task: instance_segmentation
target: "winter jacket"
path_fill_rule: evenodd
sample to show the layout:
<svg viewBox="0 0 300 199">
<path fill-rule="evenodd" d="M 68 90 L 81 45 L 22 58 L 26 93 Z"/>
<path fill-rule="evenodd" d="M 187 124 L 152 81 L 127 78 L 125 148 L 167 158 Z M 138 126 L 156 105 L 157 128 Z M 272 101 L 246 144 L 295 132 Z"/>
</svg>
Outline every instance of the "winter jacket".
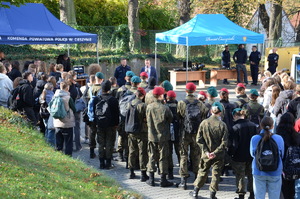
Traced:
<svg viewBox="0 0 300 199">
<path fill-rule="evenodd" d="M 54 127 L 57 128 L 73 128 L 75 125 L 75 121 L 74 112 L 76 111 L 75 107 L 74 102 L 70 96 L 70 93 L 63 90 L 57 90 L 54 95 L 56 97 L 58 97 L 62 98 L 63 102 L 64 102 L 65 108 L 67 112 L 67 116 L 65 118 L 61 119 L 55 119 L 54 117 Z"/>
<path fill-rule="evenodd" d="M 230 52 L 225 50 L 222 52 L 222 65 L 230 64 Z"/>
<path fill-rule="evenodd" d="M 121 65 L 117 67 L 115 71 L 114 76 L 117 80 L 117 83 L 120 88 L 121 86 L 125 85 L 126 81 L 125 79 L 126 73 L 127 71 L 131 71 L 131 67 L 127 65 L 124 67 Z"/>
<path fill-rule="evenodd" d="M 277 117 L 276 122 L 278 124 L 279 124 L 281 116 L 285 113 L 288 108 L 288 105 L 291 100 L 292 100 L 293 94 L 293 90 L 285 90 L 281 92 L 280 93 L 278 98 L 277 98 L 275 103 L 273 112 L 276 117 Z"/>
<path fill-rule="evenodd" d="M 21 72 L 17 69 L 16 68 L 12 68 L 11 72 L 9 74 L 9 78 L 13 81 L 18 77 L 22 77 L 22 76 Z"/>
<path fill-rule="evenodd" d="M 259 63 L 261 59 L 261 53 L 258 51 L 252 51 L 249 57 L 249 61 L 252 62 L 253 62 L 255 63 L 251 65 L 257 65 L 255 66 L 259 65 Z"/>
<path fill-rule="evenodd" d="M 77 84 L 74 84 L 70 85 L 69 91 L 70 93 L 70 95 L 74 102 L 75 102 L 78 97 L 80 98 L 82 95 L 80 88 L 80 85 L 76 83 Z"/>
<path fill-rule="evenodd" d="M 47 82 L 43 80 L 38 80 L 35 88 L 34 89 L 33 96 L 34 94 L 34 99 L 40 98 L 39 97 L 41 94 L 43 90 L 45 85 Z"/>
<path fill-rule="evenodd" d="M 233 58 L 234 62 L 237 64 L 245 64 L 247 60 L 247 51 L 244 49 L 239 49 L 234 53 Z"/>
<path fill-rule="evenodd" d="M 297 107 L 299 103 L 300 105 L 300 97 L 298 97 L 294 99 L 289 103 L 288 108 L 288 112 L 292 113 L 294 115 L 295 119 L 300 119 L 296 117 L 299 115 L 300 115 L 300 113 L 297 112 Z"/>
<path fill-rule="evenodd" d="M 11 93 L 11 92 L 13 89 L 13 83 L 9 77 L 7 75 L 0 73 L 0 94 L 1 92 L 0 97 L 0 106 L 8 107 L 7 106 L 8 98 L 10 97 Z"/>
<path fill-rule="evenodd" d="M 34 102 L 33 90 L 32 86 L 28 80 L 21 80 L 19 83 L 20 89 L 20 93 L 21 97 L 20 98 L 22 101 L 23 106 L 26 107 L 33 107 L 35 100 Z"/>
</svg>

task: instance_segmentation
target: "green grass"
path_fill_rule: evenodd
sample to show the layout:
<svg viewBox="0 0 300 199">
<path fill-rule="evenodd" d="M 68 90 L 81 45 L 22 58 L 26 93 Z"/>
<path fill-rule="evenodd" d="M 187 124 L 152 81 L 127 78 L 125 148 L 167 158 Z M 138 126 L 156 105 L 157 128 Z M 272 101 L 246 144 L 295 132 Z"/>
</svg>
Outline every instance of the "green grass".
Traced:
<svg viewBox="0 0 300 199">
<path fill-rule="evenodd" d="M 134 197 L 139 198 L 141 197 L 138 195 L 119 188 L 118 184 L 112 179 L 94 169 L 87 167 L 84 163 L 66 156 L 61 153 L 56 151 L 46 144 L 41 134 L 34 130 L 17 114 L 0 107 L 0 198 L 82 198 L 119 198 L 117 199 Z"/>
</svg>

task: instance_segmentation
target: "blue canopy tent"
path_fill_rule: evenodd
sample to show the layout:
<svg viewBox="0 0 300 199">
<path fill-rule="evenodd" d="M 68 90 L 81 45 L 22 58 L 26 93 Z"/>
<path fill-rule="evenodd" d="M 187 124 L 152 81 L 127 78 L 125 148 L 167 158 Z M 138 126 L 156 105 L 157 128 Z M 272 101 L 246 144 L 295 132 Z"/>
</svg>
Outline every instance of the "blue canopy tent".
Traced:
<svg viewBox="0 0 300 199">
<path fill-rule="evenodd" d="M 7 5 L 11 8 L 0 8 L 0 44 L 64 44 L 87 43 L 97 43 L 97 60 L 99 63 L 98 50 L 98 39 L 97 34 L 92 34 L 79 31 L 65 24 L 56 18 L 43 4 L 33 3 L 27 3 L 18 7 L 11 5 L 8 3 L 1 3 Z"/>
<path fill-rule="evenodd" d="M 160 33 L 156 33 L 155 46 L 155 61 L 157 54 L 157 43 L 166 43 L 170 44 L 183 45 L 187 47 L 187 54 L 186 69 L 188 70 L 188 60 L 189 46 L 205 45 L 228 44 L 242 44 L 251 43 L 255 44 L 264 42 L 264 35 L 251 31 L 239 26 L 231 21 L 226 17 L 222 14 L 198 14 L 192 19 L 186 23 L 180 26 L 168 31 Z M 188 72 L 187 71 L 187 79 L 188 79 Z M 155 65 L 156 67 L 156 60 Z"/>
</svg>

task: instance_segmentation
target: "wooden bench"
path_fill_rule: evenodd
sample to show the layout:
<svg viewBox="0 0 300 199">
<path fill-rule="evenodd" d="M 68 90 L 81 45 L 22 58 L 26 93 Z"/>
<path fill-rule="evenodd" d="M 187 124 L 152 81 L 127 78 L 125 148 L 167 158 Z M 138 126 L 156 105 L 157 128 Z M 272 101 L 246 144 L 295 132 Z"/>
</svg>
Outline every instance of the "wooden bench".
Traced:
<svg viewBox="0 0 300 199">
<path fill-rule="evenodd" d="M 186 71 L 178 71 L 170 70 L 168 71 L 170 74 L 170 81 L 174 88 L 176 89 L 177 83 L 178 82 L 194 81 L 198 81 L 199 83 L 199 88 L 205 88 L 206 74 L 207 71 L 203 70 L 204 71 L 188 71 L 188 74 L 186 74 Z M 188 75 L 188 78 L 185 77 Z"/>
</svg>

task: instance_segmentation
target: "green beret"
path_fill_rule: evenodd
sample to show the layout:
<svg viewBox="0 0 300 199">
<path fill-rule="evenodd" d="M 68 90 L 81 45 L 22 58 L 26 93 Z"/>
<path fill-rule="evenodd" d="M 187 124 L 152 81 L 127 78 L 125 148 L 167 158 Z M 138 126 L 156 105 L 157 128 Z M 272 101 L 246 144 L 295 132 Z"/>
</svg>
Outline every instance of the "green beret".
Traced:
<svg viewBox="0 0 300 199">
<path fill-rule="evenodd" d="M 251 89 L 250 92 L 250 94 L 257 96 L 259 96 L 259 94 L 257 90 L 255 89 Z"/>
<path fill-rule="evenodd" d="M 239 108 L 235 108 L 232 113 L 233 117 L 237 112 L 239 112 L 243 109 Z"/>
<path fill-rule="evenodd" d="M 214 102 L 212 105 L 212 107 L 219 107 L 217 108 L 221 111 L 223 111 L 223 105 L 219 102 Z"/>
<path fill-rule="evenodd" d="M 173 90 L 173 86 L 172 85 L 168 80 L 166 80 L 162 82 L 162 87 L 167 91 Z"/>
<path fill-rule="evenodd" d="M 218 95 L 218 93 L 215 87 L 212 86 L 207 89 L 208 94 L 209 94 L 213 97 L 217 97 Z"/>
<path fill-rule="evenodd" d="M 99 72 L 98 72 L 94 75 L 98 78 L 101 79 L 105 79 L 105 77 L 103 73 Z"/>
<path fill-rule="evenodd" d="M 131 71 L 127 71 L 126 74 L 127 77 L 132 77 L 136 75 Z"/>
<path fill-rule="evenodd" d="M 141 81 L 140 77 L 136 76 L 134 76 L 131 78 L 131 82 L 134 83 L 141 83 Z"/>
</svg>

